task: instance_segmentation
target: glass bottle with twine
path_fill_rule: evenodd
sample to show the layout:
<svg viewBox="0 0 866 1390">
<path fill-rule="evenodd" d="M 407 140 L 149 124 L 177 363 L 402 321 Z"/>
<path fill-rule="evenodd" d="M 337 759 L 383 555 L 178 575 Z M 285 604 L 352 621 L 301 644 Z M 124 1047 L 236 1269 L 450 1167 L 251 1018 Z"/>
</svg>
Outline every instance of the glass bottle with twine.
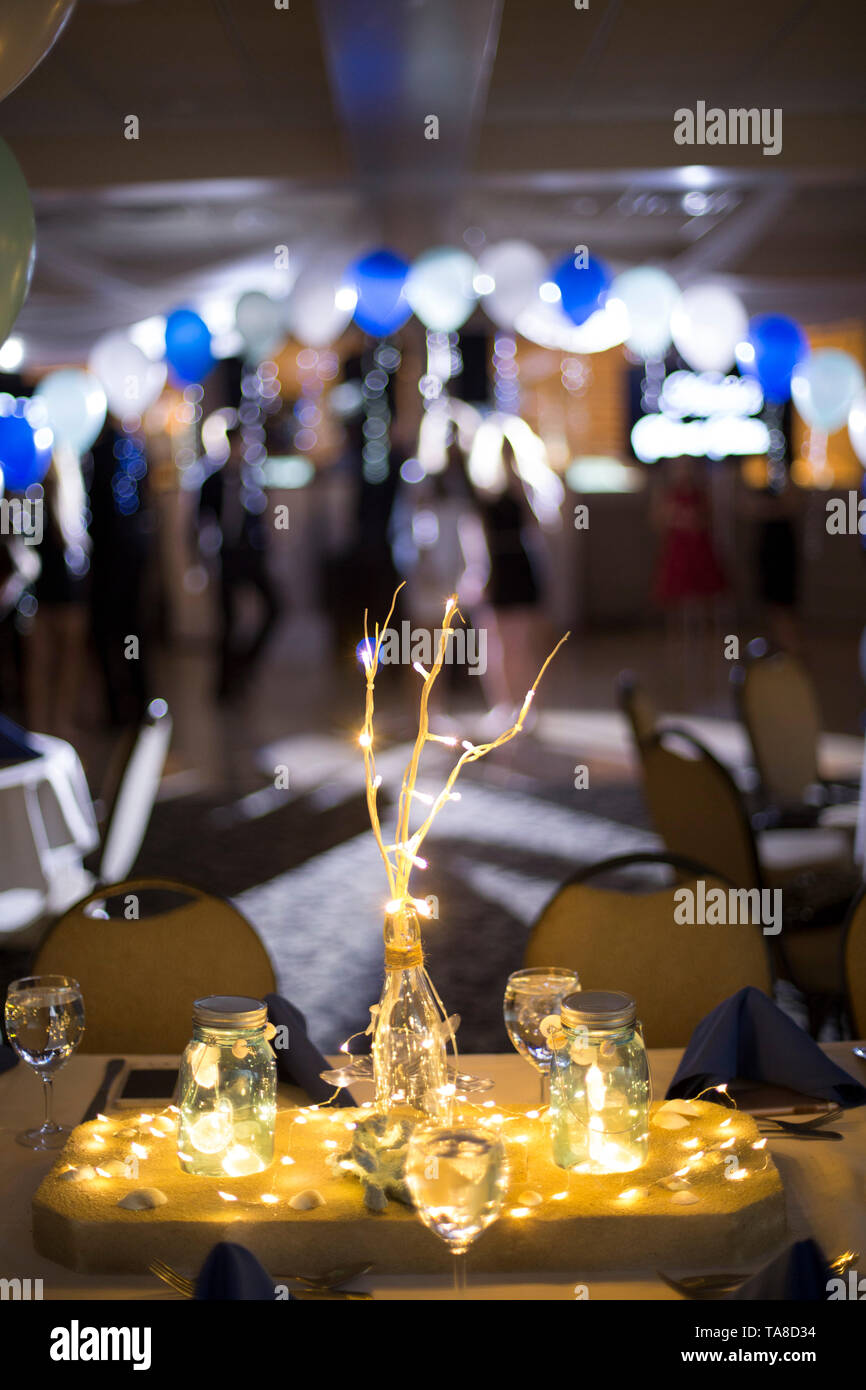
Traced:
<svg viewBox="0 0 866 1390">
<path fill-rule="evenodd" d="M 407 1108 L 432 1117 L 447 1117 L 449 1092 L 446 1052 L 450 1028 L 433 985 L 424 967 L 419 918 L 411 900 L 388 904 L 384 923 L 385 979 L 375 1019 L 372 1047 L 376 1107 L 387 1112 Z"/>
</svg>

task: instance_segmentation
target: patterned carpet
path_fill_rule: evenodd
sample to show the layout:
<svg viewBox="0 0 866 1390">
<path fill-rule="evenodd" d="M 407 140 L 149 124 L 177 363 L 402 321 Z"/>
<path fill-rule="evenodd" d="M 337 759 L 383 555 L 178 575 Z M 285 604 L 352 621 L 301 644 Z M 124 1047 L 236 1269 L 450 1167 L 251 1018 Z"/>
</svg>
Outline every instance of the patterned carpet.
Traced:
<svg viewBox="0 0 866 1390">
<path fill-rule="evenodd" d="M 341 742 L 320 739 L 269 748 L 262 761 L 285 759 L 293 770 L 292 795 L 276 800 L 271 789 L 255 792 L 228 806 L 199 797 L 158 804 L 138 867 L 141 873 L 180 877 L 232 898 L 264 940 L 277 972 L 279 989 L 305 1012 L 312 1037 L 328 1051 L 369 1023 L 369 1005 L 378 999 L 382 980 L 382 919 L 387 880 L 370 830 L 356 761 Z M 461 1013 L 460 1045 L 466 1051 L 500 1050 L 509 1047 L 502 1020 L 502 998 L 507 975 L 521 964 L 529 926 L 557 886 L 580 867 L 616 854 L 656 847 L 636 792 L 625 786 L 563 792 L 561 777 L 545 784 L 512 771 L 505 786 L 484 778 L 479 770 L 461 781 L 461 798 L 440 814 L 426 842 L 430 868 L 416 877 L 415 892 L 439 898 L 439 918 L 425 929 L 426 964 L 449 1010 Z M 387 786 L 396 786 L 408 749 L 401 745 L 384 754 L 377 763 Z M 419 788 L 436 791 L 437 782 L 420 782 Z"/>
</svg>

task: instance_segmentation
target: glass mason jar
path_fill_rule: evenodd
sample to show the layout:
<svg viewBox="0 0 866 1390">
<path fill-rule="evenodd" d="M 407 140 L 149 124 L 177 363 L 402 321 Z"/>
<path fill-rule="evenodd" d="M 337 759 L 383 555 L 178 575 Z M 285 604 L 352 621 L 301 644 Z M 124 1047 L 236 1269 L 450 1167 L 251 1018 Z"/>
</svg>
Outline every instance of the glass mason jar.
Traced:
<svg viewBox="0 0 866 1390">
<path fill-rule="evenodd" d="M 262 1002 L 248 997 L 216 996 L 196 1000 L 193 1007 L 193 1036 L 183 1055 L 180 1069 L 178 1155 L 183 1172 L 219 1177 L 239 1177 L 263 1171 L 273 1162 L 276 1106 L 276 1058 L 266 1037 L 267 1009 Z"/>
<path fill-rule="evenodd" d="M 551 1039 L 554 1050 L 551 1072 L 551 1132 L 554 1161 L 560 1166 L 582 1173 L 605 1174 L 627 1172 L 641 1167 L 647 1159 L 650 1082 L 646 1051 L 634 999 L 619 991 L 583 991 L 567 996 L 560 1013 L 562 1031 Z"/>
</svg>

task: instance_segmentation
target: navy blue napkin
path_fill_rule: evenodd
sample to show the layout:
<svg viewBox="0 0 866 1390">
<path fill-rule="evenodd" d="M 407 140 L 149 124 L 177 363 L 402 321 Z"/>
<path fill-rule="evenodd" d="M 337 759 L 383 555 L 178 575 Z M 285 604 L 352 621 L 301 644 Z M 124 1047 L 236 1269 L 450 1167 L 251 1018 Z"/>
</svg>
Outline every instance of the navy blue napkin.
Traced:
<svg viewBox="0 0 866 1390">
<path fill-rule="evenodd" d="M 726 1301 L 826 1301 L 828 1297 L 828 1285 L 831 1275 L 820 1247 L 811 1239 L 805 1239 L 789 1247 L 732 1294 Z"/>
<path fill-rule="evenodd" d="M 18 763 L 42 756 L 41 751 L 33 744 L 30 734 L 5 716 L 0 715 L 0 762 L 11 762 Z"/>
<path fill-rule="evenodd" d="M 269 1020 L 274 1026 L 287 1028 L 288 1045 L 284 1047 L 276 1046 L 277 1038 L 273 1042 L 279 1076 L 285 1082 L 301 1087 L 313 1103 L 329 1102 L 334 1096 L 334 1087 L 322 1080 L 320 1073 L 330 1069 L 330 1064 L 310 1040 L 304 1016 L 296 1007 L 283 997 L 275 994 L 269 994 L 263 997 L 268 1009 Z M 356 1103 L 350 1092 L 342 1088 L 333 1102 L 339 1106 L 354 1107 Z"/>
<path fill-rule="evenodd" d="M 667 1098 L 693 1098 L 709 1087 L 738 1079 L 780 1085 L 849 1109 L 866 1103 L 866 1089 L 824 1054 L 815 1042 L 761 991 L 751 985 L 736 992 L 708 1014 L 695 1029 L 667 1093 Z"/>
<path fill-rule="evenodd" d="M 6 1045 L 0 1044 L 0 1074 L 11 1069 L 17 1064 L 19 1060 L 18 1056 L 12 1048 Z"/>
<path fill-rule="evenodd" d="M 196 1282 L 194 1298 L 198 1300 L 226 1300 L 275 1301 L 274 1282 L 251 1252 L 239 1244 L 228 1242 L 216 1244 L 205 1260 Z"/>
</svg>

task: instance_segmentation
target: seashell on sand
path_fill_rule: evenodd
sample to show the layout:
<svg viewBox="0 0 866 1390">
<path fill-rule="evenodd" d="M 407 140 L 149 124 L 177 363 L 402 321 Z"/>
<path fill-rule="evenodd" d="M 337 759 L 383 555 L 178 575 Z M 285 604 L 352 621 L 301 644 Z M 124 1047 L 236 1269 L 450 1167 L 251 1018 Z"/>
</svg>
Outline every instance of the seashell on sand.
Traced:
<svg viewBox="0 0 866 1390">
<path fill-rule="evenodd" d="M 129 1167 L 121 1160 L 115 1159 L 100 1165 L 101 1171 L 112 1177 L 123 1177 L 130 1178 L 132 1174 Z"/>
<path fill-rule="evenodd" d="M 681 1205 L 689 1205 L 697 1203 L 700 1199 L 693 1191 L 686 1189 L 675 1191 L 671 1199 L 674 1204 Z"/>
<path fill-rule="evenodd" d="M 685 1117 L 670 1111 L 658 1111 L 652 1118 L 651 1123 L 655 1126 L 667 1130 L 678 1130 L 687 1127 L 689 1122 Z"/>
<path fill-rule="evenodd" d="M 305 1211 L 314 1209 L 325 1204 L 325 1199 L 316 1189 L 306 1189 L 295 1194 L 289 1201 L 290 1207 L 298 1211 Z"/>
<path fill-rule="evenodd" d="M 693 1101 L 682 1099 L 672 1099 L 664 1102 L 660 1107 L 660 1112 L 672 1113 L 691 1118 L 695 1118 L 700 1116 L 702 1112 L 701 1107 Z"/>
<path fill-rule="evenodd" d="M 93 1179 L 97 1176 L 95 1168 L 90 1165 L 83 1165 L 76 1167 L 72 1167 L 63 1171 L 59 1175 L 59 1180 L 70 1182 L 76 1182 L 89 1181 Z"/>
<path fill-rule="evenodd" d="M 139 1211 L 152 1209 L 167 1203 L 168 1199 L 162 1191 L 156 1188 L 140 1188 L 132 1191 L 118 1201 L 117 1205 L 127 1210 Z"/>
<path fill-rule="evenodd" d="M 516 1202 L 519 1207 L 534 1208 L 542 1204 L 543 1200 L 542 1196 L 537 1191 L 531 1190 L 521 1192 L 517 1197 Z"/>
</svg>

